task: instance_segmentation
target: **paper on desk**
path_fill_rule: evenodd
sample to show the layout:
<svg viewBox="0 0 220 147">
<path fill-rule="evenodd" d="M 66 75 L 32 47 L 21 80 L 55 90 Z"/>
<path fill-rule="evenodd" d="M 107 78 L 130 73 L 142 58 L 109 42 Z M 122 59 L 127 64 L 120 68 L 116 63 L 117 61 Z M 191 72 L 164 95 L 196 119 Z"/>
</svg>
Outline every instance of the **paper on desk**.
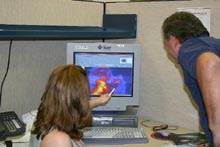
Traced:
<svg viewBox="0 0 220 147">
<path fill-rule="evenodd" d="M 22 120 L 26 125 L 26 130 L 24 135 L 18 138 L 12 140 L 12 142 L 29 142 L 30 139 L 32 126 L 37 114 L 37 110 L 33 110 L 27 113 L 22 115 Z"/>
</svg>

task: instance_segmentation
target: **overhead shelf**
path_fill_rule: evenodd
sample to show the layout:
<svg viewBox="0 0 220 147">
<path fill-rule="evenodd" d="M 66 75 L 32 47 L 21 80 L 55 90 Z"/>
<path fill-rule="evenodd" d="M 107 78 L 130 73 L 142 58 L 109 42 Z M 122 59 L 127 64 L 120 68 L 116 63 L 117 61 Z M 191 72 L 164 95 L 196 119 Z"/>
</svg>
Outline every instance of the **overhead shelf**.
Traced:
<svg viewBox="0 0 220 147">
<path fill-rule="evenodd" d="M 65 40 L 88 39 L 119 39 L 136 38 L 137 18 L 136 14 L 108 14 L 103 16 L 103 25 L 102 27 L 96 26 L 60 26 L 38 25 L 26 25 L 4 24 L 0 24 L 0 40 L 55 40 L 61 40 L 65 39 Z"/>
</svg>

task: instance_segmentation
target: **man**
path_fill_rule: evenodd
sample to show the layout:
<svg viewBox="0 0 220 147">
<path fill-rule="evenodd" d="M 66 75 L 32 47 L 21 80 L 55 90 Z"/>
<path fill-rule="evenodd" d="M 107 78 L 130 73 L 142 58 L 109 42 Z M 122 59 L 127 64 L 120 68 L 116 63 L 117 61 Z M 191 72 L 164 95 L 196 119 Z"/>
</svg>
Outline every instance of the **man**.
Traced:
<svg viewBox="0 0 220 147">
<path fill-rule="evenodd" d="M 193 98 L 197 104 L 199 108 L 200 123 L 207 138 L 210 143 L 216 147 L 220 147 L 220 82 L 220 57 L 219 59 L 220 51 L 220 39 L 216 39 L 209 36 L 209 33 L 200 20 L 192 14 L 188 12 L 176 12 L 164 20 L 162 27 L 163 39 L 164 47 L 171 56 L 180 64 L 183 71 L 184 77 L 184 81 L 190 92 Z"/>
</svg>

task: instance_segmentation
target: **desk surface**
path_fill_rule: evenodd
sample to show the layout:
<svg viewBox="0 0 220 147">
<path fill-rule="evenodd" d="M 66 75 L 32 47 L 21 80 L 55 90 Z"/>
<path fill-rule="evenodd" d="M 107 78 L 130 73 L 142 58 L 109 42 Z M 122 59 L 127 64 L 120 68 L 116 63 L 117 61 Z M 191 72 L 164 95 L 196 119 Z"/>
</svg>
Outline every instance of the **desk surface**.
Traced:
<svg viewBox="0 0 220 147">
<path fill-rule="evenodd" d="M 148 143 L 144 144 L 134 144 L 116 145 L 100 145 L 100 147 L 135 147 L 133 146 L 138 147 L 168 147 L 170 144 L 172 147 L 173 143 L 172 141 L 164 140 L 160 140 L 152 138 L 151 135 L 153 132 L 151 127 L 158 125 L 161 125 L 162 123 L 155 122 L 149 121 L 148 120 L 145 124 L 150 127 L 146 127 L 142 125 L 141 126 L 141 121 L 140 119 L 138 128 L 139 127 L 144 129 L 148 138 Z M 169 132 L 179 134 L 191 133 L 195 133 L 196 132 L 188 129 L 180 128 L 176 129 L 178 130 L 168 130 Z M 28 147 L 28 142 L 13 142 L 13 147 Z M 5 144 L 0 143 L 0 147 L 6 147 Z M 92 146 L 87 146 L 90 147 L 97 147 L 97 145 L 90 145 Z"/>
<path fill-rule="evenodd" d="M 139 126 L 137 126 L 144 129 L 146 134 L 148 138 L 148 143 L 144 144 L 133 144 L 117 145 L 101 145 L 101 147 L 135 147 L 133 146 L 138 147 L 164 147 L 168 145 L 173 145 L 173 142 L 172 141 L 164 140 L 155 139 L 151 137 L 151 135 L 153 132 L 151 126 L 159 125 L 163 124 L 161 123 L 149 121 L 145 123 L 150 127 L 146 127 L 140 124 L 141 121 L 139 121 Z M 169 130 L 169 132 L 179 134 L 191 133 L 195 133 L 196 132 L 188 129 L 180 128 L 176 129 L 178 130 Z M 89 145 L 89 147 L 97 147 L 97 145 Z"/>
</svg>

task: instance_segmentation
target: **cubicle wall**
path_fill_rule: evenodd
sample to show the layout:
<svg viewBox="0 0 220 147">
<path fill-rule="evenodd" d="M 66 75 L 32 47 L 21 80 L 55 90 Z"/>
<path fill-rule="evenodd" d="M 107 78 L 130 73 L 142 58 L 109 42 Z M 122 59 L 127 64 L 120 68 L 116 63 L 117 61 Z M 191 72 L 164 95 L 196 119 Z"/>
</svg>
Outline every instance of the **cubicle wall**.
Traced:
<svg viewBox="0 0 220 147">
<path fill-rule="evenodd" d="M 138 115 L 140 119 L 154 120 L 193 129 L 198 131 L 199 126 L 196 108 L 183 84 L 182 74 L 178 65 L 169 60 L 163 48 L 160 29 L 163 21 L 166 17 L 174 12 L 179 8 L 184 7 L 202 7 L 211 8 L 211 35 L 215 37 L 220 37 L 220 6 L 217 0 L 199 0 L 195 1 L 173 1 L 151 2 L 119 2 L 106 4 L 106 14 L 137 14 L 137 20 L 138 24 L 137 29 L 137 39 L 106 40 L 106 42 L 121 43 L 138 43 L 142 45 L 142 56 L 140 92 L 140 106 L 138 110 Z M 24 41 L 13 41 L 11 55 L 10 68 L 3 89 L 1 111 L 15 110 L 21 116 L 22 114 L 37 108 L 48 77 L 51 71 L 58 65 L 66 63 L 66 42 L 100 42 L 103 40 L 68 40 L 58 41 L 34 40 Z M 102 26 L 103 3 L 93 2 L 85 2 L 65 0 L 49 0 L 45 1 L 41 0 L 35 0 L 31 1 L 25 0 L 20 0 L 16 3 L 11 1 L 4 0 L 4 4 L 0 6 L 0 23 L 3 24 L 30 24 L 71 25 Z M 8 53 L 9 41 L 0 41 L 0 82 L 5 74 L 8 57 Z"/>
<path fill-rule="evenodd" d="M 0 24 L 20 24 L 49 25 L 63 25 L 78 26 L 82 25 L 93 26 L 98 26 L 102 24 L 102 16 L 103 4 L 96 2 L 91 3 L 78 1 L 66 0 L 30 0 L 32 1 L 26 0 L 16 0 L 12 1 L 8 0 L 1 0 L 0 11 Z"/>
<path fill-rule="evenodd" d="M 197 109 L 186 89 L 183 83 L 182 72 L 180 69 L 178 64 L 174 64 L 171 60 L 169 60 L 163 47 L 161 35 L 161 26 L 164 19 L 173 13 L 177 11 L 177 8 L 190 8 L 194 7 L 211 8 L 211 30 L 210 35 L 220 38 L 220 8 L 219 1 L 215 0 L 198 0 L 196 1 L 174 1 L 152 2 L 121 3 L 113 3 L 107 5 L 107 13 L 134 13 L 138 15 L 137 39 L 133 40 L 129 40 L 128 42 L 139 43 L 142 45 L 142 63 L 141 67 L 140 100 L 140 106 L 138 112 L 140 118 L 148 120 L 154 120 L 167 123 L 172 125 L 176 125 L 197 130 L 199 129 Z M 124 40 L 114 40 L 113 42 L 124 42 Z"/>
<path fill-rule="evenodd" d="M 11 56 L 9 71 L 3 87 L 2 100 L 0 111 L 7 111 L 12 110 L 16 111 L 19 116 L 32 110 L 37 108 L 47 80 L 50 73 L 55 67 L 62 64 L 66 64 L 66 52 L 67 42 L 85 42 L 85 40 L 27 40 L 21 40 L 17 41 L 15 39 L 12 43 Z M 102 26 L 103 4 L 99 3 L 90 3 L 77 1 L 65 0 L 24 0 L 13 1 L 3 0 L 0 6 L 0 24 L 17 24 L 40 25 L 55 25 L 78 26 Z M 9 41 L 5 40 L 0 42 L 0 82 L 1 82 L 5 74 L 7 66 L 9 46 Z M 97 42 L 94 40 L 86 40 L 86 42 Z"/>
</svg>

